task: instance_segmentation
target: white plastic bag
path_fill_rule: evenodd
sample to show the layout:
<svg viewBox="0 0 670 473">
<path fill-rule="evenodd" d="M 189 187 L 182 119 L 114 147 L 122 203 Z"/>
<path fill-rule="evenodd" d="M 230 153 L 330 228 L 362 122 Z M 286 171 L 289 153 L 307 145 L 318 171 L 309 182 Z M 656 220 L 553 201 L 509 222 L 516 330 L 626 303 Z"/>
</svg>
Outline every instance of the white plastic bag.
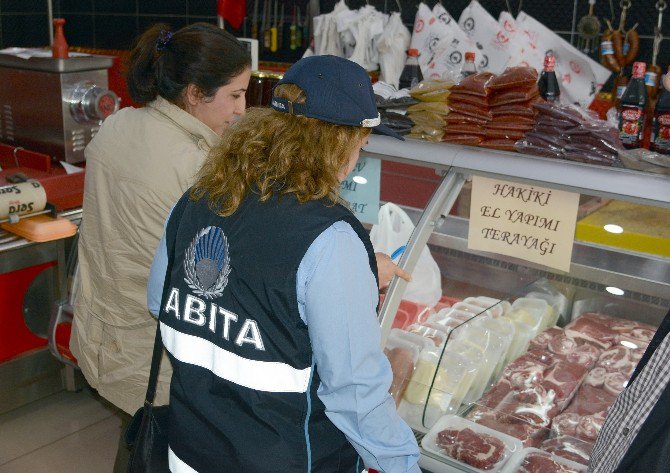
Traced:
<svg viewBox="0 0 670 473">
<path fill-rule="evenodd" d="M 487 70 L 496 74 L 502 73 L 505 69 L 511 57 L 509 50 L 509 44 L 508 37 L 498 21 L 488 13 L 477 0 L 473 0 L 464 10 L 461 15 L 459 21 L 459 25 L 468 36 L 475 41 L 478 47 L 477 50 L 473 50 L 477 56 L 476 61 L 479 70 Z"/>
<path fill-rule="evenodd" d="M 377 47 L 379 55 L 379 62 L 381 71 L 380 80 L 384 81 L 398 88 L 399 84 L 399 78 L 402 72 L 404 65 L 406 56 L 405 52 L 409 46 L 411 35 L 409 31 L 402 22 L 399 12 L 393 12 L 390 17 L 377 43 Z"/>
<path fill-rule="evenodd" d="M 373 226 L 370 233 L 370 239 L 376 252 L 382 252 L 389 255 L 402 246 L 407 244 L 415 227 L 408 215 L 398 206 L 388 202 L 380 208 L 378 216 L 379 223 Z M 427 246 L 422 251 L 418 262 L 412 273 L 412 280 L 407 286 L 403 299 L 433 307 L 440 299 L 442 295 L 441 278 L 440 271 Z"/>
</svg>

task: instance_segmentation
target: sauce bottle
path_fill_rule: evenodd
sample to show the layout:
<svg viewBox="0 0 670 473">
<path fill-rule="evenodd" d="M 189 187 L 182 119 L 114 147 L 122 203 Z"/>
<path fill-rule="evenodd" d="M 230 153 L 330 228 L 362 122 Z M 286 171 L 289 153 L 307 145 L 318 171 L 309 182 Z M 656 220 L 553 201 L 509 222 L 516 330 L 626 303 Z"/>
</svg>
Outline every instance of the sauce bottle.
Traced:
<svg viewBox="0 0 670 473">
<path fill-rule="evenodd" d="M 407 52 L 407 57 L 406 62 L 399 79 L 399 88 L 412 88 L 422 81 L 423 77 L 421 71 L 418 61 L 419 53 L 418 49 L 411 48 Z"/>
<path fill-rule="evenodd" d="M 477 70 L 476 71 L 475 58 L 475 52 L 465 52 L 465 61 L 461 69 L 461 77 L 464 78 L 470 75 L 476 74 Z"/>
<path fill-rule="evenodd" d="M 543 70 L 538 80 L 538 86 L 540 94 L 547 102 L 559 102 L 560 90 L 557 78 L 555 72 L 555 65 L 556 61 L 553 52 L 546 52 Z"/>
<path fill-rule="evenodd" d="M 661 81 L 660 90 L 660 94 L 655 107 L 652 128 L 651 142 L 650 145 L 651 149 L 659 153 L 666 154 L 670 154 L 670 91 L 668 88 L 670 85 L 670 74 L 666 74 Z"/>
<path fill-rule="evenodd" d="M 620 100 L 621 106 L 621 113 L 619 121 L 619 128 L 620 138 L 623 144 L 627 148 L 636 148 L 640 147 L 644 136 L 645 112 L 647 101 L 647 94 L 644 81 L 644 77 L 646 70 L 646 64 L 643 62 L 635 62 L 633 66 L 633 75 Z"/>
</svg>

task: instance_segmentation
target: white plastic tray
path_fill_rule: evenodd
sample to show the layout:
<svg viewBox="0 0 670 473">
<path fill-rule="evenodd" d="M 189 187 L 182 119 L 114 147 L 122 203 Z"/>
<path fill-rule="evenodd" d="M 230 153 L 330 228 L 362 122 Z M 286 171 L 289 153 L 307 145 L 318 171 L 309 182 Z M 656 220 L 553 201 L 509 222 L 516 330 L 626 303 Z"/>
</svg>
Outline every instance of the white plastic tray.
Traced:
<svg viewBox="0 0 670 473">
<path fill-rule="evenodd" d="M 500 473 L 515 473 L 518 471 L 527 455 L 534 453 L 540 453 L 549 456 L 553 461 L 571 468 L 579 472 L 586 472 L 587 468 L 586 466 L 552 454 L 536 448 L 528 447 L 530 448 L 525 448 L 515 453 L 507 463 L 505 467 Z"/>
<path fill-rule="evenodd" d="M 442 458 L 447 462 L 457 466 L 466 471 L 472 471 L 484 473 L 493 473 L 501 471 L 501 469 L 510 459 L 514 454 L 522 449 L 522 444 L 520 440 L 487 427 L 455 415 L 446 415 L 439 419 L 424 437 L 421 443 L 423 449 Z M 506 445 L 504 456 L 492 469 L 486 470 L 479 469 L 457 460 L 449 456 L 441 449 L 437 446 L 436 442 L 437 434 L 441 431 L 448 428 L 460 429 L 469 428 L 475 432 L 489 435 L 502 441 Z"/>
</svg>

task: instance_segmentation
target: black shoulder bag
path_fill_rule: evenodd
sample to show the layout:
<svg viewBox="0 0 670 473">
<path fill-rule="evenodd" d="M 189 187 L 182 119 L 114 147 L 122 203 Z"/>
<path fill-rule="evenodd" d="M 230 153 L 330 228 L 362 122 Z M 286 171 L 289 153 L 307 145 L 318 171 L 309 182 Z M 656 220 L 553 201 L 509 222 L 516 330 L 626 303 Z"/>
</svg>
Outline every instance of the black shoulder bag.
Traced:
<svg viewBox="0 0 670 473">
<path fill-rule="evenodd" d="M 125 440 L 131 450 L 131 454 L 127 469 L 127 473 L 169 473 L 168 460 L 168 439 L 169 405 L 153 407 L 163 348 L 159 322 L 157 326 L 147 391 L 144 403 L 135 413 L 125 433 Z M 187 196 L 179 201 L 172 211 L 172 220 L 168 225 L 166 233 L 166 241 L 168 253 L 168 262 L 161 302 L 161 307 L 163 307 L 168 290 L 174 259 L 174 249 L 176 237 L 176 233 L 185 205 L 188 200 Z"/>
</svg>

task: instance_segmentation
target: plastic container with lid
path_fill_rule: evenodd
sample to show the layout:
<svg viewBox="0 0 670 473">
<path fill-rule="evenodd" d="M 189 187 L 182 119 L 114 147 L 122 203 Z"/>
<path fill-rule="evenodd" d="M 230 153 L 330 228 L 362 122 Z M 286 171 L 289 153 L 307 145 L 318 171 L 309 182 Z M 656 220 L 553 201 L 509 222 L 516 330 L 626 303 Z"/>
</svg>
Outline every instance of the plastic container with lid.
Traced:
<svg viewBox="0 0 670 473">
<path fill-rule="evenodd" d="M 492 374 L 490 385 L 492 386 L 497 380 L 505 367 L 511 360 L 509 356 L 515 336 L 516 329 L 513 322 L 507 318 L 499 317 L 483 317 L 485 318 L 476 319 L 472 322 L 474 326 L 480 326 L 492 332 L 499 337 L 503 345 L 504 349 L 502 356 L 500 357 Z"/>
<path fill-rule="evenodd" d="M 411 343 L 417 346 L 421 351 L 425 348 L 434 348 L 434 344 L 432 340 L 415 333 L 410 333 L 406 331 L 401 329 L 393 328 L 390 332 L 387 341 L 387 347 L 392 346 L 395 344 L 399 343 L 398 340 Z"/>
<path fill-rule="evenodd" d="M 421 444 L 425 450 L 445 460 L 453 466 L 456 466 L 459 470 L 470 471 L 495 473 L 500 471 L 512 457 L 514 454 L 522 449 L 521 441 L 511 436 L 502 433 L 490 428 L 460 417 L 453 415 L 446 415 L 437 421 L 430 430 L 423 438 Z M 469 429 L 475 433 L 484 437 L 492 437 L 502 442 L 504 449 L 499 456 L 498 461 L 493 464 L 491 468 L 485 469 L 481 469 L 452 457 L 442 448 L 438 444 L 438 435 L 446 429 L 461 430 Z M 482 457 L 478 455 L 476 457 L 481 459 Z M 486 453 L 482 451 L 482 456 Z"/>
<path fill-rule="evenodd" d="M 507 301 L 484 296 L 477 296 L 475 297 L 469 297 L 463 300 L 464 303 L 477 306 L 489 311 L 493 317 L 499 317 L 507 314 L 511 308 L 511 304 Z"/>
<path fill-rule="evenodd" d="M 418 345 L 398 336 L 395 336 L 388 339 L 384 352 L 390 363 L 393 374 L 392 383 L 389 392 L 398 405 L 406 389 L 415 367 L 418 360 L 421 349 Z"/>
<path fill-rule="evenodd" d="M 561 301 L 557 297 L 541 292 L 530 292 L 524 297 L 531 299 L 535 299 L 544 300 L 549 305 L 545 314 L 544 313 L 542 324 L 543 330 L 556 325 L 560 314 Z M 564 295 L 562 299 L 565 299 Z"/>
<path fill-rule="evenodd" d="M 480 323 L 473 322 L 454 332 L 454 342 L 450 341 L 447 346 L 447 350 L 458 351 L 465 355 L 464 350 L 470 346 L 482 354 L 482 363 L 466 396 L 466 402 L 475 402 L 479 400 L 492 381 L 496 370 L 501 371 L 503 360 L 509 346 L 510 340 L 496 333 Z"/>
<path fill-rule="evenodd" d="M 545 300 L 541 299 L 523 297 L 515 300 L 512 306 L 508 317 L 515 321 L 522 322 L 529 326 L 534 333 L 531 338 L 533 338 L 546 327 L 542 324 L 548 319 L 549 305 Z"/>
<path fill-rule="evenodd" d="M 440 417 L 445 414 L 458 412 L 474 378 L 482 359 L 469 358 L 458 352 L 452 351 L 445 351 L 440 362 L 441 348 L 423 349 L 420 354 L 414 371 L 399 407 L 399 414 L 414 428 L 424 432 Z M 427 410 L 424 423 L 424 405 Z"/>
</svg>

